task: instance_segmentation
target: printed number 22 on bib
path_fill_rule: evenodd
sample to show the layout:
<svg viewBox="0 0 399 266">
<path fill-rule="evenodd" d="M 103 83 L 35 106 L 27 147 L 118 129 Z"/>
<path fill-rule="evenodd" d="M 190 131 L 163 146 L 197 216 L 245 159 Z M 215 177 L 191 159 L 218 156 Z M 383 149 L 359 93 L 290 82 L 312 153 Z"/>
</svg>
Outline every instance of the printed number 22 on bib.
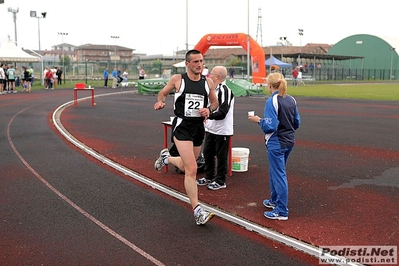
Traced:
<svg viewBox="0 0 399 266">
<path fill-rule="evenodd" d="M 199 109 L 203 107 L 204 105 L 204 97 L 203 95 L 193 94 L 186 94 L 185 97 L 185 110 L 184 110 L 186 118 L 187 117 L 200 117 Z"/>
</svg>

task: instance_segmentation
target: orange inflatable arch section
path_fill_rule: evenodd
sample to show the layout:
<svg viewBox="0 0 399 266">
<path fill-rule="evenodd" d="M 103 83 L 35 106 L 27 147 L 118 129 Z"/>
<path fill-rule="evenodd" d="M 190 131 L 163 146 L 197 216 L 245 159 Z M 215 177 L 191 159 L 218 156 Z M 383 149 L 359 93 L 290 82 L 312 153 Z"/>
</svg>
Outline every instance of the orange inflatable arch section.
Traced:
<svg viewBox="0 0 399 266">
<path fill-rule="evenodd" d="M 204 55 L 208 49 L 212 46 L 242 46 L 248 52 L 248 35 L 243 33 L 230 33 L 228 34 L 208 34 L 201 38 L 201 39 L 194 48 L 195 49 L 200 51 Z M 266 80 L 266 76 L 265 55 L 263 48 L 254 40 L 249 36 L 251 61 L 252 63 L 252 82 L 255 84 L 264 84 Z"/>
</svg>

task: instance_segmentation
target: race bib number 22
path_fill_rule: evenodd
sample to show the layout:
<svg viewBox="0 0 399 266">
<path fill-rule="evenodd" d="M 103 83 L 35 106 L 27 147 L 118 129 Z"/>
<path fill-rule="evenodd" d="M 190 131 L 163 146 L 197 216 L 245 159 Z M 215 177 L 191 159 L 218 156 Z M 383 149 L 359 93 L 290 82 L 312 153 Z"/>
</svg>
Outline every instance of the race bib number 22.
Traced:
<svg viewBox="0 0 399 266">
<path fill-rule="evenodd" d="M 200 117 L 199 110 L 201 108 L 204 106 L 204 97 L 203 95 L 193 94 L 186 94 L 185 97 L 184 112 L 186 117 Z"/>
</svg>

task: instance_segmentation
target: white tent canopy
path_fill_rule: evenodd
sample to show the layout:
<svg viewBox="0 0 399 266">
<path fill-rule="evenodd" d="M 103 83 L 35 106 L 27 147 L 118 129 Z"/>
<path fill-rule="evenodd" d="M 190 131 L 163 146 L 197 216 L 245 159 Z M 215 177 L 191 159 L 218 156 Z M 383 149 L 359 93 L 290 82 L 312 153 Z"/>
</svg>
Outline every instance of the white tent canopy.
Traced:
<svg viewBox="0 0 399 266">
<path fill-rule="evenodd" d="M 3 45 L 1 45 L 0 50 L 0 62 L 4 63 L 5 62 L 41 62 L 40 58 L 31 55 L 25 52 L 20 48 L 16 46 L 14 41 L 13 41 L 9 38 L 7 42 Z"/>
<path fill-rule="evenodd" d="M 177 68 L 182 67 L 186 67 L 185 62 L 187 61 L 182 61 L 180 62 L 172 65 Z"/>
</svg>

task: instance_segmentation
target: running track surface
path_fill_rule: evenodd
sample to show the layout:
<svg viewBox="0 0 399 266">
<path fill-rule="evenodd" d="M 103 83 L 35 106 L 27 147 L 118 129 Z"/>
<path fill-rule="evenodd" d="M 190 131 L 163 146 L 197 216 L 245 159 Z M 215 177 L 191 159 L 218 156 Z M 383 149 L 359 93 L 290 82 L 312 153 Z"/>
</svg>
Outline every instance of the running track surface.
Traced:
<svg viewBox="0 0 399 266">
<path fill-rule="evenodd" d="M 233 176 L 228 178 L 226 190 L 211 191 L 204 187 L 199 187 L 200 200 L 277 231 L 315 245 L 399 245 L 399 145 L 397 134 L 399 130 L 399 104 L 395 102 L 301 98 L 297 99 L 302 122 L 301 128 L 297 132 L 297 143 L 288 161 L 289 201 L 290 216 L 288 221 L 272 221 L 263 217 L 262 200 L 269 197 L 268 165 L 262 132 L 257 125 L 250 123 L 247 119 L 247 111 L 254 110 L 256 114 L 263 114 L 265 98 L 236 98 L 235 111 L 235 133 L 233 139 L 233 147 L 246 147 L 250 149 L 249 171 L 245 172 L 233 172 Z M 168 98 L 166 108 L 160 111 L 154 111 L 153 107 L 156 97 L 147 95 L 127 94 L 123 95 L 97 98 L 97 106 L 91 109 L 89 101 L 82 103 L 76 108 L 68 108 L 61 117 L 62 122 L 67 129 L 82 142 L 100 152 L 107 157 L 140 173 L 184 193 L 183 176 L 178 174 L 170 166 L 168 173 L 155 171 L 153 165 L 163 145 L 163 130 L 162 121 L 168 121 L 173 114 L 172 107 L 172 96 Z"/>
<path fill-rule="evenodd" d="M 296 145 L 288 161 L 289 199 L 290 216 L 288 221 L 273 221 L 263 217 L 264 208 L 261 201 L 269 196 L 268 165 L 262 133 L 257 125 L 250 123 L 247 119 L 247 111 L 252 110 L 261 116 L 266 98 L 261 97 L 242 97 L 236 99 L 235 110 L 235 133 L 233 139 L 233 147 L 246 147 L 250 149 L 249 168 L 247 172 L 233 172 L 233 176 L 228 178 L 226 190 L 211 191 L 204 187 L 199 187 L 200 201 L 219 208 L 263 226 L 317 246 L 332 245 L 398 245 L 399 211 L 399 143 L 396 136 L 399 131 L 399 105 L 395 102 L 302 98 L 297 99 L 302 122 L 297 134 Z M 83 101 L 76 107 L 70 106 L 63 111 L 61 120 L 66 129 L 80 141 L 109 158 L 151 179 L 184 193 L 183 176 L 176 173 L 171 166 L 168 172 L 154 170 L 154 162 L 163 146 L 163 130 L 162 121 L 167 121 L 172 114 L 172 97 L 168 97 L 166 109 L 154 112 L 153 105 L 156 99 L 154 96 L 129 93 L 96 98 L 96 107 L 91 107 L 90 100 Z M 112 91 L 104 89 L 103 93 Z"/>
</svg>

